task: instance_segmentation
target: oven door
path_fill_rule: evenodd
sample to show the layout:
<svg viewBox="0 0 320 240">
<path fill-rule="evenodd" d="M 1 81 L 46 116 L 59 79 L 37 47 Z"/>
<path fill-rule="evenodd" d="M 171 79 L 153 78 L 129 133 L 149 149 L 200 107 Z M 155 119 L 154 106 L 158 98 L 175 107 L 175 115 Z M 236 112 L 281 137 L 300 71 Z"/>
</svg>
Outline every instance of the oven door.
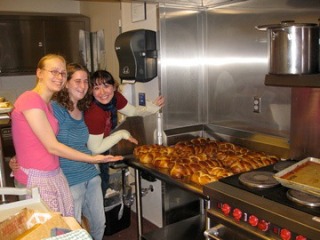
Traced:
<svg viewBox="0 0 320 240">
<path fill-rule="evenodd" d="M 207 211 L 207 217 L 210 221 L 210 226 L 214 226 L 207 230 L 208 233 L 203 233 L 212 235 L 207 238 L 212 236 L 216 237 L 211 239 L 224 240 L 259 240 L 280 239 L 276 235 L 264 232 L 259 230 L 255 228 L 250 227 L 247 223 L 243 222 L 239 222 L 235 221 L 233 217 L 229 216 L 225 216 L 222 212 L 212 208 Z"/>
<path fill-rule="evenodd" d="M 229 228 L 221 224 L 218 224 L 213 227 L 205 231 L 204 234 L 207 239 L 222 240 L 248 240 L 248 237 L 243 236 Z"/>
</svg>

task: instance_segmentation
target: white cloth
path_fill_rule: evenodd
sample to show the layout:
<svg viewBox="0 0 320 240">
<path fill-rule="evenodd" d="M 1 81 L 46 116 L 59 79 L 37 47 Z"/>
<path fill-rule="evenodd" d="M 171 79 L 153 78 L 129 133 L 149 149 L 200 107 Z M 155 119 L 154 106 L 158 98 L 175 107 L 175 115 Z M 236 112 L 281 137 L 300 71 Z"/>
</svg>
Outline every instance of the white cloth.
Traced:
<svg viewBox="0 0 320 240">
<path fill-rule="evenodd" d="M 116 144 L 121 140 L 123 139 L 127 139 L 131 136 L 129 132 L 126 130 L 119 130 L 104 138 L 103 137 L 104 134 L 95 135 L 89 134 L 88 144 L 87 142 L 88 147 L 93 153 L 94 154 L 99 154 L 103 153 L 108 150 Z"/>
<path fill-rule="evenodd" d="M 146 101 L 146 106 L 138 106 L 136 107 L 130 104 L 128 104 L 122 109 L 118 112 L 126 116 L 147 116 L 155 113 L 159 111 L 160 109 L 160 107 L 152 103 L 153 102 Z"/>
</svg>

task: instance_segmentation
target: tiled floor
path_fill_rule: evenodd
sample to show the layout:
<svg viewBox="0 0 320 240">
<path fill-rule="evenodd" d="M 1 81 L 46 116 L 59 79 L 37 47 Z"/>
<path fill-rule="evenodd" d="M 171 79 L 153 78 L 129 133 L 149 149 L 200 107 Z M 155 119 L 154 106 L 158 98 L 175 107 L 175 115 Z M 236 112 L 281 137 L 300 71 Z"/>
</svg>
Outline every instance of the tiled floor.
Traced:
<svg viewBox="0 0 320 240">
<path fill-rule="evenodd" d="M 131 212 L 131 223 L 129 227 L 120 231 L 119 232 L 109 236 L 106 236 L 102 239 L 105 240 L 134 240 L 138 239 L 137 224 L 136 214 L 133 212 Z M 157 229 L 159 228 L 148 221 L 144 219 L 143 222 L 143 233 L 146 233 Z"/>
</svg>

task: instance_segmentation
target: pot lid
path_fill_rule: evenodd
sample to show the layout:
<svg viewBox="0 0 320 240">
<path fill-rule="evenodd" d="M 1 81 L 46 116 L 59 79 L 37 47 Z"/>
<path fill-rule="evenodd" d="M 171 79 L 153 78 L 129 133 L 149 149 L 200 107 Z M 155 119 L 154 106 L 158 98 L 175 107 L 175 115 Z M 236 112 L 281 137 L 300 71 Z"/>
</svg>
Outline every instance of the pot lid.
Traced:
<svg viewBox="0 0 320 240">
<path fill-rule="evenodd" d="M 290 27 L 318 27 L 318 24 L 312 23 L 295 23 L 295 21 L 291 20 L 285 20 L 287 21 L 283 21 L 279 24 L 274 24 L 262 25 L 256 26 L 256 29 L 261 30 L 276 29 Z"/>
</svg>

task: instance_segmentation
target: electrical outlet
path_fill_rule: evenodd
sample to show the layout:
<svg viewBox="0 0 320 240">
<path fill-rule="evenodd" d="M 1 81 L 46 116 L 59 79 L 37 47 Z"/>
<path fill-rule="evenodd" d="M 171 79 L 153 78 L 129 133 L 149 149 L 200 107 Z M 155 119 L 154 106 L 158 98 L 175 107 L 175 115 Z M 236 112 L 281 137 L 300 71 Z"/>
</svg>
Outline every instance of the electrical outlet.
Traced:
<svg viewBox="0 0 320 240">
<path fill-rule="evenodd" d="M 253 98 L 253 112 L 257 113 L 261 113 L 261 97 L 255 96 Z"/>
<path fill-rule="evenodd" d="M 146 106 L 146 102 L 145 93 L 140 93 L 138 94 L 139 96 L 139 105 L 142 106 Z"/>
</svg>

